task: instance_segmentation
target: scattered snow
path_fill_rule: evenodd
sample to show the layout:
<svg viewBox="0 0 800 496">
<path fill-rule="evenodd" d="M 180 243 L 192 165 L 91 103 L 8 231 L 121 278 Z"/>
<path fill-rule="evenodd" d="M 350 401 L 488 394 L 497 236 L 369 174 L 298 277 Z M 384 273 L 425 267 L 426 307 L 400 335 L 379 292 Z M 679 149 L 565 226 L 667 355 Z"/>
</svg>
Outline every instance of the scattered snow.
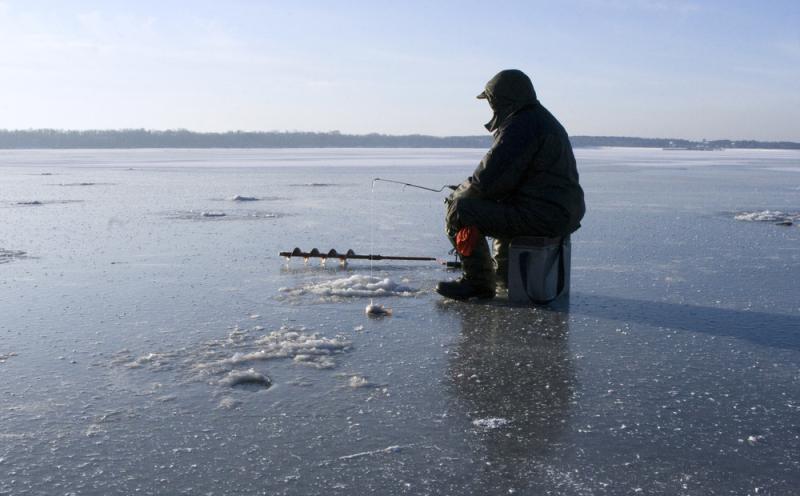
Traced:
<svg viewBox="0 0 800 496">
<path fill-rule="evenodd" d="M 499 428 L 504 426 L 510 423 L 508 419 L 496 417 L 490 417 L 488 418 L 472 420 L 472 424 L 475 426 L 481 428 L 485 430 L 491 430 Z"/>
</svg>

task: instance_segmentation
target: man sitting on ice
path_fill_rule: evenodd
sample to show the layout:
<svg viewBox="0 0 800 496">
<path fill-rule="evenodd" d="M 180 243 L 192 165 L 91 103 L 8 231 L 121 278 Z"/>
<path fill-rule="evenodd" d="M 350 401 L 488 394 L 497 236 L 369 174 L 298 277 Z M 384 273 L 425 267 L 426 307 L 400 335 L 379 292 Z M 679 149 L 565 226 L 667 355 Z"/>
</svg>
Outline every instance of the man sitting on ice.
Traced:
<svg viewBox="0 0 800 496">
<path fill-rule="evenodd" d="M 564 128 L 552 114 L 538 102 L 531 80 L 520 70 L 504 70 L 492 78 L 478 98 L 487 100 L 494 113 L 486 128 L 495 135 L 493 144 L 471 176 L 456 189 L 447 200 L 446 229 L 448 236 L 461 255 L 464 274 L 459 280 L 439 282 L 436 289 L 439 294 L 452 299 L 492 298 L 495 294 L 496 283 L 507 284 L 508 247 L 511 239 L 518 236 L 564 237 L 578 229 L 585 210 L 583 194 L 570 141 Z M 494 238 L 495 257 L 492 261 L 485 235 Z"/>
</svg>

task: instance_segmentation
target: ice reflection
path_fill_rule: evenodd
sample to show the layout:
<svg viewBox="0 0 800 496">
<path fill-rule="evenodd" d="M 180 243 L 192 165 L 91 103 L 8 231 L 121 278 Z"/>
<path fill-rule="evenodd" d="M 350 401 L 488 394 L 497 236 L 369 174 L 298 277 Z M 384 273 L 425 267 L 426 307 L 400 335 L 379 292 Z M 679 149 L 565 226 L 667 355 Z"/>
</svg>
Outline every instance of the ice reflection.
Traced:
<svg viewBox="0 0 800 496">
<path fill-rule="evenodd" d="M 502 305 L 468 305 L 448 306 L 461 316 L 461 339 L 449 363 L 448 374 L 453 394 L 467 412 L 485 449 L 484 469 L 478 478 L 486 493 L 524 492 L 537 484 L 537 478 L 554 476 L 553 470 L 541 462 L 560 446 L 559 440 L 565 430 L 572 397 L 576 387 L 576 375 L 568 348 L 569 325 L 567 307 L 557 310 L 534 308 L 511 309 Z"/>
</svg>

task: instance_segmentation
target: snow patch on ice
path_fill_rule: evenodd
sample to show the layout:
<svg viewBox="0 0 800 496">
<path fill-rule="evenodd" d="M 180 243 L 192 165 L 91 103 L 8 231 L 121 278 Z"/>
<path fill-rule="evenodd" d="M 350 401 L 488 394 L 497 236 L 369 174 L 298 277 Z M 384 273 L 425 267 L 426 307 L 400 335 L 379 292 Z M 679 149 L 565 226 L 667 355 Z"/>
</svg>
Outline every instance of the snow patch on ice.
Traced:
<svg viewBox="0 0 800 496">
<path fill-rule="evenodd" d="M 119 362 L 123 365 L 128 368 L 134 369 L 146 366 L 155 369 L 162 369 L 170 367 L 176 355 L 172 353 L 157 353 L 151 352 L 128 361 L 124 359 Z"/>
<path fill-rule="evenodd" d="M 284 327 L 268 332 L 261 326 L 256 325 L 249 328 L 234 327 L 226 336 L 186 348 L 165 352 L 151 352 L 136 356 L 125 350 L 117 353 L 110 365 L 131 369 L 148 369 L 154 371 L 175 370 L 186 382 L 203 382 L 213 386 L 230 387 L 241 387 L 247 389 L 261 389 L 271 387 L 272 381 L 263 369 L 262 363 L 282 359 L 298 365 L 320 369 L 330 369 L 336 366 L 336 356 L 350 350 L 351 342 L 342 336 L 326 337 L 316 333 L 308 332 L 302 327 Z"/>
<path fill-rule="evenodd" d="M 228 198 L 229 201 L 240 202 L 246 202 L 259 201 L 260 199 L 256 197 L 250 196 L 236 195 Z"/>
<path fill-rule="evenodd" d="M 491 418 L 476 419 L 471 422 L 475 426 L 485 430 L 493 430 L 505 426 L 511 422 L 508 419 L 496 417 L 489 417 Z"/>
<path fill-rule="evenodd" d="M 349 277 L 313 283 L 299 288 L 281 288 L 280 291 L 291 296 L 299 296 L 307 294 L 312 294 L 324 297 L 367 297 L 390 296 L 415 296 L 420 290 L 399 283 L 389 278 L 383 278 L 356 274 Z"/>
<path fill-rule="evenodd" d="M 348 350 L 351 345 L 350 341 L 340 336 L 332 338 L 327 338 L 315 333 L 306 333 L 303 328 L 282 327 L 263 336 L 254 337 L 242 332 L 237 328 L 228 336 L 227 347 L 237 349 L 233 353 L 214 360 L 201 361 L 194 366 L 198 369 L 212 369 L 223 368 L 253 362 L 284 358 L 291 359 L 296 363 L 317 368 L 331 368 L 335 366 L 333 356 Z"/>
<path fill-rule="evenodd" d="M 232 409 L 237 407 L 241 405 L 241 402 L 230 397 L 223 397 L 218 404 L 218 409 Z"/>
<path fill-rule="evenodd" d="M 249 385 L 267 388 L 272 385 L 272 381 L 263 374 L 257 372 L 252 368 L 245 370 L 233 370 L 227 373 L 223 378 L 218 381 L 221 385 L 232 387 L 239 386 L 245 386 Z"/>
<path fill-rule="evenodd" d="M 734 220 L 753 222 L 791 222 L 800 221 L 800 213 L 787 213 L 776 210 L 762 210 L 764 211 L 743 212 L 739 213 L 734 216 Z"/>
</svg>

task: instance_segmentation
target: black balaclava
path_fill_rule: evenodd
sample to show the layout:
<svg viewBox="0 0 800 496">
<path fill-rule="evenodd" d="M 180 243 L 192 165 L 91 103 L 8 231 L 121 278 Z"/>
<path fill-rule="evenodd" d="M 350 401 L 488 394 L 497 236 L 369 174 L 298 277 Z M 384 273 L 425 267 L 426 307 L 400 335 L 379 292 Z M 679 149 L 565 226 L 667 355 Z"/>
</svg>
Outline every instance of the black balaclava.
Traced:
<svg viewBox="0 0 800 496">
<path fill-rule="evenodd" d="M 499 72 L 486 84 L 485 89 L 477 98 L 486 99 L 494 112 L 493 118 L 485 125 L 488 131 L 493 132 L 497 130 L 509 116 L 525 106 L 537 103 L 536 94 L 530 79 L 521 70 L 511 69 Z"/>
</svg>

